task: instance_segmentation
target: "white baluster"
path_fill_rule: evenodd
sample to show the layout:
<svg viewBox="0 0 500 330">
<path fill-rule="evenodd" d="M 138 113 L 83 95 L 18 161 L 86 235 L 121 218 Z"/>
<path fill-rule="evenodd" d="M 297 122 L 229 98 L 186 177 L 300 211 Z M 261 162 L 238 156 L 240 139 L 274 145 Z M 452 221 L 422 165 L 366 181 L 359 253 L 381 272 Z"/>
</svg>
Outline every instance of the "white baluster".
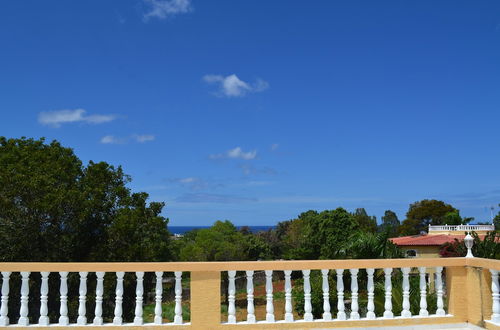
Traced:
<svg viewBox="0 0 500 330">
<path fill-rule="evenodd" d="M 103 285 L 104 278 L 105 272 L 96 272 L 97 281 L 96 288 L 96 297 L 95 312 L 95 316 L 93 322 L 94 325 L 103 325 L 102 311 L 103 295 L 104 292 Z"/>
<path fill-rule="evenodd" d="M 496 323 L 500 323 L 500 296 L 499 292 L 500 290 L 498 278 L 499 278 L 499 272 L 498 270 L 490 269 L 492 284 L 491 283 L 492 295 L 492 312 L 491 321 Z"/>
<path fill-rule="evenodd" d="M 304 321 L 313 321 L 312 309 L 311 300 L 311 296 L 310 275 L 310 270 L 302 270 L 303 275 L 304 287 Z"/>
<path fill-rule="evenodd" d="M 134 325 L 142 325 L 143 323 L 143 293 L 144 295 L 143 282 L 144 272 L 136 272 L 136 301 L 135 310 Z"/>
<path fill-rule="evenodd" d="M 68 294 L 67 280 L 68 272 L 59 272 L 60 278 L 60 310 L 59 325 L 61 326 L 65 326 L 69 325 L 68 310 L 67 304 L 68 298 L 67 294 Z"/>
<path fill-rule="evenodd" d="M 329 298 L 329 287 L 328 276 L 329 270 L 327 269 L 323 269 L 321 270 L 322 276 L 322 280 L 323 302 L 323 321 L 328 321 L 332 320 L 331 309 Z"/>
<path fill-rule="evenodd" d="M 18 322 L 18 324 L 22 326 L 26 326 L 29 324 L 28 313 L 29 287 L 29 278 L 30 272 L 21 272 L 22 279 L 21 292 L 21 297 L 20 316 Z"/>
<path fill-rule="evenodd" d="M 174 320 L 174 324 L 182 324 L 183 322 L 182 309 L 182 272 L 178 271 L 174 272 L 175 278 L 175 307 L 174 311 L 175 313 Z"/>
<path fill-rule="evenodd" d="M 8 308 L 9 290 L 10 292 L 9 285 L 9 281 L 11 273 L 12 272 L 1 272 L 3 280 L 2 282 L 1 295 L 0 317 L 0 326 L 5 326 L 9 325 Z"/>
<path fill-rule="evenodd" d="M 358 300 L 358 275 L 359 269 L 350 269 L 351 277 L 351 308 L 350 319 L 356 320 L 360 318 Z"/>
<path fill-rule="evenodd" d="M 163 276 L 163 272 L 159 271 L 155 272 L 156 277 L 155 298 L 155 312 L 154 323 L 157 324 L 162 324 L 162 298 L 163 288 L 162 284 Z"/>
<path fill-rule="evenodd" d="M 411 317 L 412 315 L 410 309 L 410 290 L 409 275 L 411 268 L 407 267 L 403 268 L 402 267 L 403 279 L 402 287 L 403 291 L 403 300 L 402 305 L 403 311 L 402 309 L 401 316 L 404 317 Z"/>
<path fill-rule="evenodd" d="M 292 294 L 291 275 L 292 271 L 290 270 L 286 270 L 284 271 L 285 277 L 285 321 L 288 322 L 293 322 L 294 318 L 292 308 Z"/>
<path fill-rule="evenodd" d="M 233 324 L 237 323 L 236 322 L 236 318 L 235 299 L 235 281 L 236 271 L 228 271 L 228 282 L 229 280 L 228 289 L 228 323 Z"/>
<path fill-rule="evenodd" d="M 266 279 L 266 321 L 269 322 L 275 322 L 274 310 L 273 299 L 273 292 L 272 275 L 273 271 L 271 270 L 267 270 L 265 271 Z"/>
<path fill-rule="evenodd" d="M 256 321 L 255 315 L 254 300 L 254 296 L 253 277 L 254 271 L 246 271 L 247 287 L 247 323 L 255 323 Z"/>
<path fill-rule="evenodd" d="M 437 306 L 436 315 L 443 316 L 447 315 L 446 314 L 444 309 L 443 294 L 443 288 L 442 275 L 443 267 L 436 267 L 436 281 L 437 301 Z"/>
<path fill-rule="evenodd" d="M 337 305 L 338 312 L 337 313 L 337 320 L 346 320 L 345 306 L 344 301 L 344 292 L 343 275 L 344 269 L 336 269 L 337 281 L 336 288 L 337 286 L 337 296 L 338 300 Z"/>
<path fill-rule="evenodd" d="M 113 324 L 116 325 L 121 325 L 123 321 L 122 319 L 122 315 L 123 289 L 123 284 L 124 272 L 116 272 L 117 281 L 116 288 L 115 306 Z"/>
<path fill-rule="evenodd" d="M 48 272 L 41 272 L 41 282 L 40 299 L 41 303 L 40 310 L 39 325 L 44 326 L 48 326 L 49 324 L 48 311 L 48 289 L 49 291 L 48 284 L 48 277 L 50 273 Z"/>
<path fill-rule="evenodd" d="M 87 323 L 86 312 L 86 304 L 87 282 L 87 278 L 88 272 L 79 272 L 80 277 L 79 296 L 79 303 L 77 323 L 79 325 L 86 325 Z"/>
<path fill-rule="evenodd" d="M 420 307 L 419 316 L 428 316 L 429 314 L 427 310 L 427 300 L 426 296 L 427 290 L 426 291 L 427 286 L 426 279 L 426 267 L 419 267 L 420 283 Z"/>
<path fill-rule="evenodd" d="M 104 276 L 105 272 L 96 272 L 95 274 L 97 278 L 97 283 L 95 289 L 95 300 L 94 325 L 101 325 L 103 324 L 102 317 L 102 296 L 104 293 Z"/>
<path fill-rule="evenodd" d="M 384 305 L 385 309 L 383 316 L 385 318 L 393 318 L 394 316 L 392 310 L 392 284 L 391 280 L 392 268 L 384 268 L 385 280 L 385 301 Z"/>
<path fill-rule="evenodd" d="M 373 278 L 374 274 L 374 269 L 372 268 L 368 268 L 367 270 L 366 268 L 367 274 L 367 289 L 368 293 L 367 294 L 368 298 L 367 309 L 367 316 L 366 314 L 367 319 L 375 319 L 376 317 L 375 313 L 374 312 L 375 309 L 374 304 L 374 282 Z"/>
</svg>

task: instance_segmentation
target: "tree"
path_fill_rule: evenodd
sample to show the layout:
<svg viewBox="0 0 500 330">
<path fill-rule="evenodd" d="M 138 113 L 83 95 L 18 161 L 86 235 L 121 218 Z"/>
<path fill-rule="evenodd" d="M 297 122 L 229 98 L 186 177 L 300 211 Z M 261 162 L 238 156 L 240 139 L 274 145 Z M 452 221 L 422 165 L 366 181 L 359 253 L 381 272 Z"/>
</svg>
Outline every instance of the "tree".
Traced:
<svg viewBox="0 0 500 330">
<path fill-rule="evenodd" d="M 494 227 L 495 225 L 495 230 L 500 230 L 500 210 L 497 215 L 494 217 L 493 221 Z M 497 205 L 500 207 L 500 204 Z"/>
<path fill-rule="evenodd" d="M 400 235 L 415 235 L 427 230 L 429 225 L 444 225 L 445 223 L 446 215 L 451 212 L 460 212 L 450 205 L 438 200 L 421 200 L 410 205 L 406 217 L 399 229 Z"/>
<path fill-rule="evenodd" d="M 395 212 L 394 212 L 390 210 L 386 210 L 384 214 L 381 219 L 382 219 L 382 223 L 379 227 L 379 231 L 382 232 L 387 232 L 389 236 L 389 237 L 393 237 L 397 234 L 399 226 L 400 226 L 400 222 Z"/>
<path fill-rule="evenodd" d="M 369 216 L 364 208 L 357 208 L 353 214 L 352 213 L 353 218 L 358 224 L 359 229 L 362 231 L 366 232 L 375 233 L 377 230 L 377 226 L 376 217 L 374 216 Z"/>
<path fill-rule="evenodd" d="M 471 235 L 474 239 L 473 243 L 472 252 L 475 257 L 494 259 L 500 259 L 500 233 L 496 231 L 491 231 L 482 238 L 475 232 L 471 232 Z M 464 257 L 467 253 L 467 249 L 463 239 L 460 240 L 456 239 L 452 242 L 444 243 L 440 248 L 440 252 L 441 257 Z"/>
</svg>

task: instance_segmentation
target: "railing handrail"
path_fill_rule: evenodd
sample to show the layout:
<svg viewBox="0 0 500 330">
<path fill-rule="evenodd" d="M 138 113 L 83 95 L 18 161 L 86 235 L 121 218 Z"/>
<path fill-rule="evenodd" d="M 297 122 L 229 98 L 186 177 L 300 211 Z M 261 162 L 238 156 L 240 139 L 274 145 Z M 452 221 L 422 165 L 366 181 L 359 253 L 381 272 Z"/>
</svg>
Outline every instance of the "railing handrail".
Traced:
<svg viewBox="0 0 500 330">
<path fill-rule="evenodd" d="M 495 229 L 494 225 L 429 225 L 429 231 L 469 231 L 486 230 L 490 231 Z"/>
</svg>

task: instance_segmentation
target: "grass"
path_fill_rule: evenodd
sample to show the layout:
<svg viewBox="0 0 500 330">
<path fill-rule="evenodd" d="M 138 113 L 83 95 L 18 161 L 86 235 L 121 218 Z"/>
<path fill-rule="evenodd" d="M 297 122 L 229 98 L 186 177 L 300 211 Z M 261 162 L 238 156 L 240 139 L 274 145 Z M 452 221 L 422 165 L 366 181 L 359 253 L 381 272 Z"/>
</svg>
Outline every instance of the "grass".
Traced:
<svg viewBox="0 0 500 330">
<path fill-rule="evenodd" d="M 175 302 L 168 302 L 166 303 L 162 303 L 162 314 L 163 322 L 166 323 L 173 322 L 175 313 Z M 154 321 L 155 311 L 154 313 L 155 303 L 144 306 L 143 315 L 145 323 L 150 323 Z M 189 303 L 182 303 L 182 308 L 183 322 L 189 322 L 190 318 L 190 310 Z"/>
</svg>

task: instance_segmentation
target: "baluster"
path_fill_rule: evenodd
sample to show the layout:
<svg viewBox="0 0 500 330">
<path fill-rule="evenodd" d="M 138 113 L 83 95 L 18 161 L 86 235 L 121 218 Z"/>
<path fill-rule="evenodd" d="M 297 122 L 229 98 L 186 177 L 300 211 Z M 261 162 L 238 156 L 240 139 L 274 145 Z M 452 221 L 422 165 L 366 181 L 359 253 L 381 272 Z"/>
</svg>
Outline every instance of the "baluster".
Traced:
<svg viewBox="0 0 500 330">
<path fill-rule="evenodd" d="M 360 319 L 359 311 L 358 298 L 358 275 L 359 269 L 350 269 L 351 277 L 351 308 L 350 319 Z"/>
<path fill-rule="evenodd" d="M 310 270 L 302 270 L 304 283 L 304 312 L 305 310 L 304 317 L 304 321 L 313 321 L 312 309 L 311 300 L 311 296 L 310 275 Z"/>
<path fill-rule="evenodd" d="M 498 279 L 499 275 L 499 271 L 498 270 L 490 269 L 492 284 L 491 283 L 492 295 L 492 312 L 491 321 L 496 323 L 500 323 L 500 296 L 499 291 L 500 289 Z"/>
<path fill-rule="evenodd" d="M 273 290 L 272 277 L 273 271 L 271 270 L 267 270 L 265 271 L 266 281 L 266 321 L 269 322 L 275 322 L 274 310 L 273 301 Z"/>
<path fill-rule="evenodd" d="M 444 309 L 443 294 L 443 288 L 442 275 L 443 267 L 436 267 L 436 281 L 437 301 L 437 306 L 436 315 L 443 316 L 447 315 L 446 314 Z"/>
<path fill-rule="evenodd" d="M 67 293 L 68 293 L 67 280 L 68 272 L 59 272 L 60 278 L 60 310 L 59 325 L 61 326 L 65 326 L 69 325 L 68 311 L 67 302 L 68 298 Z"/>
<path fill-rule="evenodd" d="M 175 307 L 174 311 L 175 313 L 174 320 L 174 324 L 181 324 L 183 323 L 182 310 L 182 272 L 178 271 L 174 272 L 175 278 Z"/>
<path fill-rule="evenodd" d="M 87 278 L 88 272 L 79 272 L 80 277 L 79 296 L 79 303 L 77 323 L 79 325 L 86 325 L 87 323 L 86 312 L 86 304 L 87 282 Z"/>
<path fill-rule="evenodd" d="M 162 296 L 163 288 L 162 284 L 163 276 L 163 272 L 159 271 L 155 272 L 156 277 L 155 298 L 155 312 L 154 323 L 157 324 L 162 324 Z"/>
<path fill-rule="evenodd" d="M 427 294 L 426 287 L 427 289 L 426 276 L 426 267 L 419 267 L 420 285 L 420 307 L 419 316 L 428 316 L 427 305 L 426 292 Z"/>
<path fill-rule="evenodd" d="M 338 300 L 337 305 L 338 312 L 337 313 L 337 320 L 346 320 L 345 306 L 344 301 L 344 292 L 343 275 L 344 269 L 336 269 L 337 281 L 336 288 L 337 286 L 337 296 Z"/>
<path fill-rule="evenodd" d="M 402 309 L 401 316 L 404 317 L 411 317 L 412 315 L 410 309 L 410 290 L 409 275 L 411 268 L 407 267 L 403 268 L 402 267 L 403 279 L 402 287 L 403 291 L 403 300 L 402 305 L 403 311 Z"/>
<path fill-rule="evenodd" d="M 9 325 L 8 308 L 9 290 L 10 292 L 9 285 L 9 281 L 11 273 L 12 272 L 1 272 L 3 280 L 2 282 L 1 295 L 0 317 L 0 326 L 5 326 Z"/>
<path fill-rule="evenodd" d="M 22 279 L 21 292 L 21 297 L 20 316 L 18 322 L 18 324 L 22 326 L 27 326 L 29 323 L 28 314 L 28 310 L 29 288 L 29 278 L 30 272 L 21 272 Z"/>
<path fill-rule="evenodd" d="M 324 310 L 322 317 L 323 317 L 323 321 L 329 321 L 332 319 L 330 303 L 329 298 L 329 287 L 328 276 L 329 270 L 327 269 L 323 269 L 321 270 L 322 276 L 322 280 L 323 302 L 323 312 Z"/>
<path fill-rule="evenodd" d="M 392 305 L 392 284 L 391 280 L 392 268 L 384 268 L 385 280 L 385 301 L 384 305 L 385 309 L 383 316 L 385 318 L 393 318 Z"/>
<path fill-rule="evenodd" d="M 247 287 L 247 323 L 255 323 L 256 321 L 255 315 L 254 300 L 254 296 L 253 277 L 254 271 L 246 271 Z"/>
<path fill-rule="evenodd" d="M 95 312 L 95 316 L 93 322 L 94 325 L 103 325 L 102 311 L 103 295 L 103 284 L 105 272 L 96 272 L 97 281 L 96 288 L 96 297 Z"/>
<path fill-rule="evenodd" d="M 293 322 L 294 320 L 292 308 L 292 294 L 291 275 L 292 271 L 290 270 L 286 270 L 284 271 L 285 277 L 285 321 L 288 322 Z"/>
<path fill-rule="evenodd" d="M 236 322 L 236 318 L 235 299 L 235 281 L 236 271 L 228 271 L 228 277 L 229 281 L 228 290 L 228 323 L 233 324 L 237 323 Z"/>
<path fill-rule="evenodd" d="M 135 310 L 134 325 L 142 325 L 143 323 L 143 293 L 144 295 L 143 282 L 144 272 L 136 272 L 136 301 Z"/>
<path fill-rule="evenodd" d="M 367 270 L 366 268 L 367 274 L 367 289 L 368 293 L 367 314 L 367 319 L 375 319 L 376 317 L 375 313 L 374 312 L 375 309 L 374 304 L 374 282 L 373 278 L 374 274 L 374 269 L 372 268 L 368 268 Z"/>
<path fill-rule="evenodd" d="M 124 272 L 116 272 L 117 282 L 116 287 L 116 291 L 114 315 L 113 324 L 116 325 L 121 325 L 123 320 L 122 319 L 122 313 L 123 291 L 123 284 Z"/>
<path fill-rule="evenodd" d="M 41 272 L 41 276 L 42 280 L 41 282 L 40 299 L 41 303 L 40 310 L 39 325 L 45 326 L 49 325 L 49 319 L 47 315 L 48 313 L 48 305 L 47 307 L 48 299 L 48 277 L 50 273 L 48 272 Z"/>
</svg>

